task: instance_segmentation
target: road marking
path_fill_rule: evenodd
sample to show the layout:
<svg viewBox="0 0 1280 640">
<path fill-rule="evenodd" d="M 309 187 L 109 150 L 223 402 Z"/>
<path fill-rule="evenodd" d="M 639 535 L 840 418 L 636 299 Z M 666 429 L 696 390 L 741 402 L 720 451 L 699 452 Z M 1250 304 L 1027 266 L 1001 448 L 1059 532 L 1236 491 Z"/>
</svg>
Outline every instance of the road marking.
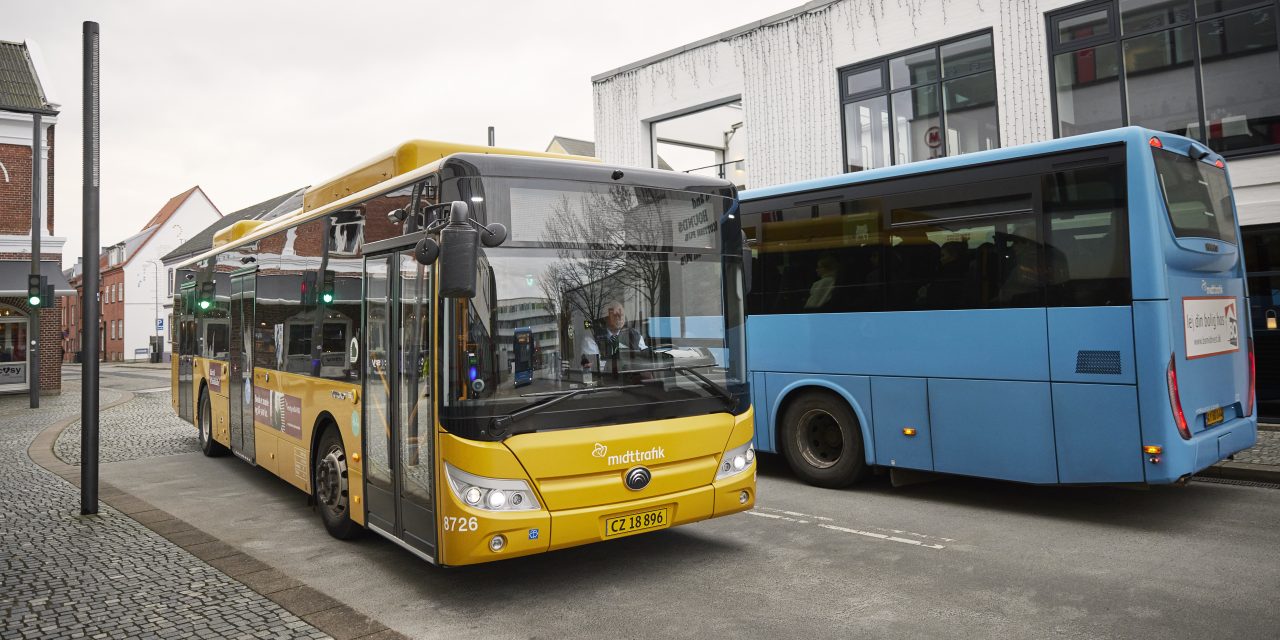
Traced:
<svg viewBox="0 0 1280 640">
<path fill-rule="evenodd" d="M 160 387 L 148 389 L 132 391 L 136 394 L 143 393 L 156 393 L 170 391 L 169 385 L 164 387 Z"/>
<path fill-rule="evenodd" d="M 877 529 L 879 531 L 905 535 L 927 540 L 938 540 L 946 542 L 955 542 L 955 539 L 918 533 L 914 532 L 891 528 L 869 527 L 871 529 Z M 772 512 L 807 518 L 813 520 L 829 522 L 834 522 L 833 518 L 761 506 L 758 506 L 754 509 Z"/>
<path fill-rule="evenodd" d="M 937 549 L 944 549 L 945 545 L 927 544 L 920 541 L 866 531 L 859 530 L 822 523 L 821 522 L 818 526 L 831 530 L 868 537 L 907 544 L 924 548 Z"/>
<path fill-rule="evenodd" d="M 886 541 L 894 542 L 931 549 L 945 549 L 946 545 L 926 542 L 922 540 L 906 538 L 894 534 L 899 534 L 913 536 L 917 538 L 954 542 L 954 539 L 926 535 L 895 529 L 880 529 L 891 533 L 881 533 L 860 529 L 854 529 L 828 523 L 835 522 L 832 518 L 787 510 L 758 506 L 746 512 L 747 514 L 768 519 L 803 524 L 808 524 L 816 519 L 817 526 L 830 530 Z"/>
<path fill-rule="evenodd" d="M 750 511 L 747 511 L 748 514 L 771 519 L 775 519 L 802 524 L 806 524 L 809 522 L 807 521 L 781 515 L 762 513 L 754 510 Z"/>
</svg>

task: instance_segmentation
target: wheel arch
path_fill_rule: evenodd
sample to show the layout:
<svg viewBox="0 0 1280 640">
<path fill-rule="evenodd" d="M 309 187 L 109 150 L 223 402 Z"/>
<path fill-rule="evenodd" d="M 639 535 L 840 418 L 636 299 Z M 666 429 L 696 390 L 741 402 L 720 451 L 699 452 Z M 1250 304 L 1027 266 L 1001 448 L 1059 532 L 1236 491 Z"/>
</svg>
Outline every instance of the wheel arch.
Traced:
<svg viewBox="0 0 1280 640">
<path fill-rule="evenodd" d="M 875 455 L 871 424 L 867 413 L 852 393 L 843 387 L 831 381 L 818 378 L 807 378 L 790 382 L 775 396 L 769 415 L 772 417 L 771 434 L 777 452 L 782 454 L 781 420 L 790 404 L 806 392 L 815 392 L 833 395 L 850 407 L 858 421 L 862 440 L 865 463 L 874 466 Z"/>
<path fill-rule="evenodd" d="M 308 466 L 310 473 L 308 474 L 307 491 L 309 495 L 314 493 L 313 481 L 317 455 L 320 440 L 325 430 L 331 426 L 336 429 L 338 437 L 342 443 L 345 450 L 351 451 L 343 436 L 342 431 L 337 421 L 329 411 L 321 411 L 313 423 L 310 440 Z"/>
</svg>

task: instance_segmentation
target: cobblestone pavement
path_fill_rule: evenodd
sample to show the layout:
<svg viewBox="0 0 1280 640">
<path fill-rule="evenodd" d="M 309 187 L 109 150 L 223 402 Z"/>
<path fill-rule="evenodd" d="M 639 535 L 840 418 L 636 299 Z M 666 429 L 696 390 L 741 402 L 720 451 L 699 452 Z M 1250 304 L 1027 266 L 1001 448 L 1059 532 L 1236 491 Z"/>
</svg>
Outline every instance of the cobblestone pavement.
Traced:
<svg viewBox="0 0 1280 640">
<path fill-rule="evenodd" d="M 105 463 L 167 455 L 197 452 L 199 448 L 196 430 L 191 424 L 179 419 L 173 410 L 168 392 L 138 393 L 132 401 L 101 412 L 99 434 L 101 463 Z M 81 441 L 79 428 L 74 426 L 63 431 L 55 446 L 55 454 L 66 463 L 76 465 L 80 463 Z"/>
<path fill-rule="evenodd" d="M 102 505 L 97 516 L 79 516 L 79 489 L 33 463 L 26 450 L 43 428 L 79 413 L 79 390 L 71 385 L 59 396 L 42 398 L 40 410 L 29 410 L 26 395 L 0 397 L 0 518 L 0 639 L 63 638 L 319 638 L 327 637 L 297 617 L 109 506 Z M 121 397 L 118 392 L 102 388 L 101 399 L 103 406 Z"/>
<path fill-rule="evenodd" d="M 1276 465 L 1280 471 L 1280 431 L 1266 430 L 1260 429 L 1258 433 L 1257 444 L 1252 448 L 1236 454 L 1234 460 L 1236 462 L 1265 465 Z"/>
</svg>

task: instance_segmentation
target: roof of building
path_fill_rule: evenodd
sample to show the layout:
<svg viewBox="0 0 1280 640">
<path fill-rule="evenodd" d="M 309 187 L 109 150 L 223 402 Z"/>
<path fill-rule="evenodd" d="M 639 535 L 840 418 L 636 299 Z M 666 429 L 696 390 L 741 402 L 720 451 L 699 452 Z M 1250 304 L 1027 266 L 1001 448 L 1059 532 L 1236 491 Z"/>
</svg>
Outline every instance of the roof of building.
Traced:
<svg viewBox="0 0 1280 640">
<path fill-rule="evenodd" d="M 197 185 L 172 198 L 146 223 L 141 231 L 119 242 L 107 246 L 109 247 L 124 245 L 125 251 L 124 261 L 116 265 L 109 265 L 109 252 L 105 250 L 99 257 L 99 265 L 100 269 L 123 267 L 132 261 L 136 254 L 192 195 L 198 191 L 204 196 L 203 190 Z M 206 199 L 218 215 L 223 215 L 205 194 Z"/>
<path fill-rule="evenodd" d="M 182 244 L 174 250 L 162 257 L 162 262 L 169 262 L 186 256 L 204 252 L 210 249 L 215 233 L 237 222 L 248 220 L 267 220 L 285 212 L 295 210 L 301 207 L 303 194 L 307 188 L 303 187 L 274 197 L 226 215 Z"/>
<path fill-rule="evenodd" d="M 24 43 L 0 41 L 0 110 L 53 112 L 57 111 L 49 103 L 42 87 L 27 47 Z"/>
<path fill-rule="evenodd" d="M 574 155 L 595 157 L 595 142 L 582 140 L 561 136 L 554 136 L 547 148 L 549 152 L 552 146 L 559 142 L 561 148 L 568 154 Z"/>
</svg>

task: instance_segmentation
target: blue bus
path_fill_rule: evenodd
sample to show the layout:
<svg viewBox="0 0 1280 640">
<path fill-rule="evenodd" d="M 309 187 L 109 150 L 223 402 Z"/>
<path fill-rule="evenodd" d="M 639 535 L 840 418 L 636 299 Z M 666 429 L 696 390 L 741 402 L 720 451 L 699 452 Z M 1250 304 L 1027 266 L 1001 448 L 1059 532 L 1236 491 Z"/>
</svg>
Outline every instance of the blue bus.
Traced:
<svg viewBox="0 0 1280 640">
<path fill-rule="evenodd" d="M 927 471 L 1041 484 L 1173 484 L 1255 443 L 1254 363 L 1240 235 L 1224 160 L 1198 141 L 1131 126 L 1121 129 L 742 192 L 743 226 L 753 255 L 747 329 L 757 447 L 782 454 L 800 479 L 817 486 L 846 487 L 876 469 Z"/>
<path fill-rule="evenodd" d="M 534 350 L 532 329 L 527 327 L 519 327 L 514 329 L 513 342 L 514 374 L 514 386 L 519 387 L 531 384 L 533 380 L 534 362 Z"/>
</svg>

